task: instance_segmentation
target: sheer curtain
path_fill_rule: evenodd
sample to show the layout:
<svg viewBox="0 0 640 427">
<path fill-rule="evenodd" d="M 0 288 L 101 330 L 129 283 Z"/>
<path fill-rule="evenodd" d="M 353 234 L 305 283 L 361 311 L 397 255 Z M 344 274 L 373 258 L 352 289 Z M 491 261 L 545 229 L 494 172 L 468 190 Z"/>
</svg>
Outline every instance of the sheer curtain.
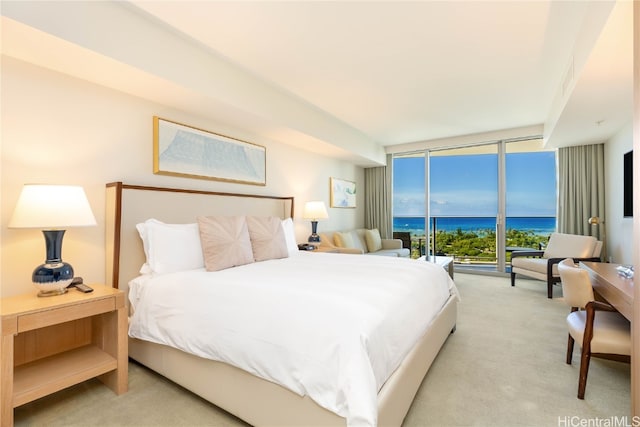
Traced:
<svg viewBox="0 0 640 427">
<path fill-rule="evenodd" d="M 391 238 L 393 229 L 392 224 L 391 189 L 391 175 L 392 155 L 388 154 L 386 160 L 388 166 L 369 168 L 365 168 L 365 228 L 370 229 L 378 228 L 381 238 Z"/>
<path fill-rule="evenodd" d="M 591 235 L 604 242 L 606 221 L 605 214 L 605 195 L 604 144 L 589 145 L 560 148 L 558 154 L 559 195 L 558 200 L 558 231 L 564 233 L 586 235 Z M 587 220 L 591 217 L 599 217 L 601 223 L 597 225 L 590 225 Z M 604 259 L 605 254 L 601 253 Z"/>
</svg>

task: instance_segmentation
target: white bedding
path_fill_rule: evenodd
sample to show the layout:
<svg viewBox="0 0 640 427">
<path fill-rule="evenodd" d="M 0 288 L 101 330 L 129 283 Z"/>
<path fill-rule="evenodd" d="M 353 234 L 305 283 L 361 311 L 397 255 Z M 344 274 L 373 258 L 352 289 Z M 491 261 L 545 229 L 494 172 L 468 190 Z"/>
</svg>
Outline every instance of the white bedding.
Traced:
<svg viewBox="0 0 640 427">
<path fill-rule="evenodd" d="M 349 426 L 375 426 L 377 422 L 377 393 L 455 290 L 455 285 L 443 268 L 431 263 L 407 259 L 355 255 L 301 252 L 289 258 L 259 262 L 215 272 L 200 270 L 139 277 L 131 282 L 129 298 L 134 309 L 128 333 L 132 337 L 167 345 L 201 357 L 225 362 L 283 386 L 300 395 L 307 395 L 321 406 L 346 418 Z"/>
</svg>

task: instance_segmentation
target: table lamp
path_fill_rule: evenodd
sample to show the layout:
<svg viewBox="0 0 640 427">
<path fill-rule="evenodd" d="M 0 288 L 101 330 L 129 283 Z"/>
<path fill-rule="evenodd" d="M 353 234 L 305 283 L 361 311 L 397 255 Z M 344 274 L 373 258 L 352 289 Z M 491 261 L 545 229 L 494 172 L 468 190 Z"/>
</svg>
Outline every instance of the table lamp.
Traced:
<svg viewBox="0 0 640 427">
<path fill-rule="evenodd" d="M 602 221 L 599 217 L 593 216 L 595 217 L 591 217 L 588 219 L 588 223 L 591 225 L 597 225 L 602 223 L 605 221 Z"/>
<path fill-rule="evenodd" d="M 63 236 L 67 227 L 96 226 L 96 221 L 82 187 L 78 186 L 54 185 L 40 185 L 26 184 L 23 188 L 8 226 L 10 228 L 42 228 L 46 245 L 46 258 L 45 263 L 35 268 L 32 275 L 32 282 L 40 291 L 37 296 L 50 296 L 64 294 L 74 275 L 73 267 L 68 263 L 62 261 L 61 254 Z"/>
<path fill-rule="evenodd" d="M 306 203 L 304 208 L 303 215 L 303 219 L 311 219 L 312 229 L 312 234 L 308 237 L 308 242 L 320 242 L 320 238 L 317 232 L 317 223 L 319 219 L 328 219 L 328 214 L 324 202 L 320 201 L 311 201 Z"/>
<path fill-rule="evenodd" d="M 606 249 L 605 228 L 604 221 L 602 218 L 595 216 L 588 218 L 588 224 L 593 225 L 591 226 L 598 225 L 600 228 L 600 232 L 598 237 L 602 242 L 601 258 L 602 257 L 606 257 Z"/>
</svg>

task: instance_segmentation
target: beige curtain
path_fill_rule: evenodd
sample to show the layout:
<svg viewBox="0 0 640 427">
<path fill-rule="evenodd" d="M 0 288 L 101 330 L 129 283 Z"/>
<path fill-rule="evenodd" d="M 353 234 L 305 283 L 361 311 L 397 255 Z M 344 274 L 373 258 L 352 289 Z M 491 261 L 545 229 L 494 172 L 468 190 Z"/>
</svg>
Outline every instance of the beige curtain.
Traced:
<svg viewBox="0 0 640 427">
<path fill-rule="evenodd" d="M 605 215 L 604 148 L 603 144 L 590 145 L 559 148 L 558 153 L 558 171 L 559 187 L 558 210 L 558 232 L 593 236 L 604 242 L 606 221 Z M 597 217 L 601 220 L 599 225 L 590 225 L 587 220 L 591 217 Z M 603 252 L 602 257 L 606 259 Z"/>
<path fill-rule="evenodd" d="M 392 238 L 392 232 L 391 184 L 391 174 L 392 156 L 387 154 L 387 166 L 369 168 L 365 168 L 365 227 L 369 229 L 377 228 L 382 238 Z"/>
</svg>

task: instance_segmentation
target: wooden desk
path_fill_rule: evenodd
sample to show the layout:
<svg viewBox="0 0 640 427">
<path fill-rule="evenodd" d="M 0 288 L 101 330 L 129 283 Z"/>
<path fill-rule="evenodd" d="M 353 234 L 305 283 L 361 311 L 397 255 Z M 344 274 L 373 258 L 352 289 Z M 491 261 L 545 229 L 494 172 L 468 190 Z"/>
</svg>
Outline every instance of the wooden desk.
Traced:
<svg viewBox="0 0 640 427">
<path fill-rule="evenodd" d="M 580 267 L 588 271 L 594 290 L 631 322 L 632 321 L 633 311 L 634 290 L 633 279 L 626 278 L 618 274 L 616 268 L 618 264 L 591 262 L 580 262 Z"/>
</svg>

